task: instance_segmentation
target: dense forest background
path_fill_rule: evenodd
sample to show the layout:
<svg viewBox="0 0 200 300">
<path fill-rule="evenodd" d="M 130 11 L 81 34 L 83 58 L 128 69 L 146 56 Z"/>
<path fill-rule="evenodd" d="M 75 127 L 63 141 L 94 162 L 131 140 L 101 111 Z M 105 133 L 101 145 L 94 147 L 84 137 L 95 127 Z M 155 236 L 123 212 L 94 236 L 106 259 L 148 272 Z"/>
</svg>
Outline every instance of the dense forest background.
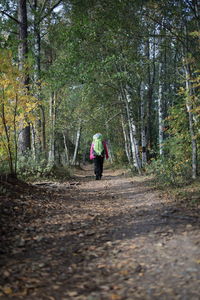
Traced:
<svg viewBox="0 0 200 300">
<path fill-rule="evenodd" d="M 194 0 L 72 0 L 0 0 L 0 23 L 1 34 L 0 43 L 0 174 L 16 174 L 26 178 L 48 174 L 55 168 L 67 170 L 70 166 L 86 162 L 89 158 L 89 149 L 93 134 L 101 131 L 107 141 L 110 153 L 110 161 L 115 164 L 128 165 L 135 172 L 142 174 L 147 171 L 155 175 L 162 184 L 182 184 L 197 178 L 199 170 L 200 124 L 200 51 L 200 19 L 198 1 Z"/>
</svg>

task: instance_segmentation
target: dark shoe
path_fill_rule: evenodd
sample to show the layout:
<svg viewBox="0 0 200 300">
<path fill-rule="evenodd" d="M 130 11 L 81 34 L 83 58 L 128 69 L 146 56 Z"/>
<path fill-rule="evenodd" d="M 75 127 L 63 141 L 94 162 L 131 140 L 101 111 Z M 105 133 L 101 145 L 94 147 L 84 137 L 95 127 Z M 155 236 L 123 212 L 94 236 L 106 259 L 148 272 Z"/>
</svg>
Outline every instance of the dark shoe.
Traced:
<svg viewBox="0 0 200 300">
<path fill-rule="evenodd" d="M 100 180 L 100 177 L 96 175 L 96 180 Z"/>
</svg>

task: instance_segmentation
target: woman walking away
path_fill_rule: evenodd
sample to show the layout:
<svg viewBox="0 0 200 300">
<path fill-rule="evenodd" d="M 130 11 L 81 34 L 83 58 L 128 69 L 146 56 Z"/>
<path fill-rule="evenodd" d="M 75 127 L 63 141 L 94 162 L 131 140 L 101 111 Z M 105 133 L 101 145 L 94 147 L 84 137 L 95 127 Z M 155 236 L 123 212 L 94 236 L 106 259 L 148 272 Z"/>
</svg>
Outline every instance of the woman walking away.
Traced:
<svg viewBox="0 0 200 300">
<path fill-rule="evenodd" d="M 90 159 L 93 160 L 94 160 L 94 172 L 96 176 L 96 180 L 100 180 L 102 176 L 103 170 L 104 156 L 107 160 L 109 158 L 107 146 L 105 141 L 103 141 L 103 138 L 101 133 L 96 133 L 93 137 L 93 141 L 91 145 L 90 152 Z"/>
</svg>

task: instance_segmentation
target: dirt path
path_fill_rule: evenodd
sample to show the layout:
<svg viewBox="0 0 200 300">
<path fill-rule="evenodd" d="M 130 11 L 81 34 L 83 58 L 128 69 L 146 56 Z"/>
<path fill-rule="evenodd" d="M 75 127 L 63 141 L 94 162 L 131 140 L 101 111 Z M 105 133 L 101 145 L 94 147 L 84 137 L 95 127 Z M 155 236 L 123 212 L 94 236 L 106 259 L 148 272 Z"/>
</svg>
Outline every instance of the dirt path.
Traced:
<svg viewBox="0 0 200 300">
<path fill-rule="evenodd" d="M 63 300 L 67 299 L 84 300 L 103 300 L 166 299 L 195 300 L 200 299 L 200 234 L 199 227 L 200 223 L 198 213 L 175 207 L 173 203 L 159 196 L 159 192 L 155 191 L 146 177 L 128 177 L 121 171 L 115 171 L 105 170 L 104 175 L 101 181 L 95 181 L 92 174 L 91 166 L 82 171 L 77 172 L 74 182 L 59 184 L 52 183 L 37 185 L 38 193 L 28 195 L 23 198 L 12 200 L 12 216 L 15 216 L 9 224 L 3 225 L 3 248 L 1 248 L 0 299 L 11 299 Z M 9 225 L 11 230 L 9 234 L 4 233 Z"/>
</svg>

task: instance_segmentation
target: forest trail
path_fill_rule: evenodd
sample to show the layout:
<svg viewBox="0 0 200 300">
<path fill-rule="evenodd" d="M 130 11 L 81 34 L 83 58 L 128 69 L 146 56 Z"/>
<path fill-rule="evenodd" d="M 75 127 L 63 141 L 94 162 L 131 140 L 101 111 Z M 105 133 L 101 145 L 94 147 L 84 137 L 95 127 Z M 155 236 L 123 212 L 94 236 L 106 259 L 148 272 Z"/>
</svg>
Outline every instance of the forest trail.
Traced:
<svg viewBox="0 0 200 300">
<path fill-rule="evenodd" d="M 0 253 L 0 279 L 0 299 L 71 300 L 116 300 L 153 299 L 171 300 L 175 299 L 186 300 L 200 300 L 200 245 L 199 216 L 197 212 L 176 206 L 167 197 L 161 197 L 159 192 L 154 189 L 147 177 L 129 177 L 123 170 L 113 171 L 109 169 L 105 170 L 101 181 L 95 181 L 91 165 L 77 172 L 73 181 L 61 183 L 36 183 L 34 189 L 30 190 L 23 196 L 7 201 L 8 205 L 1 208 L 4 213 L 3 224 L 3 246 Z"/>
</svg>

